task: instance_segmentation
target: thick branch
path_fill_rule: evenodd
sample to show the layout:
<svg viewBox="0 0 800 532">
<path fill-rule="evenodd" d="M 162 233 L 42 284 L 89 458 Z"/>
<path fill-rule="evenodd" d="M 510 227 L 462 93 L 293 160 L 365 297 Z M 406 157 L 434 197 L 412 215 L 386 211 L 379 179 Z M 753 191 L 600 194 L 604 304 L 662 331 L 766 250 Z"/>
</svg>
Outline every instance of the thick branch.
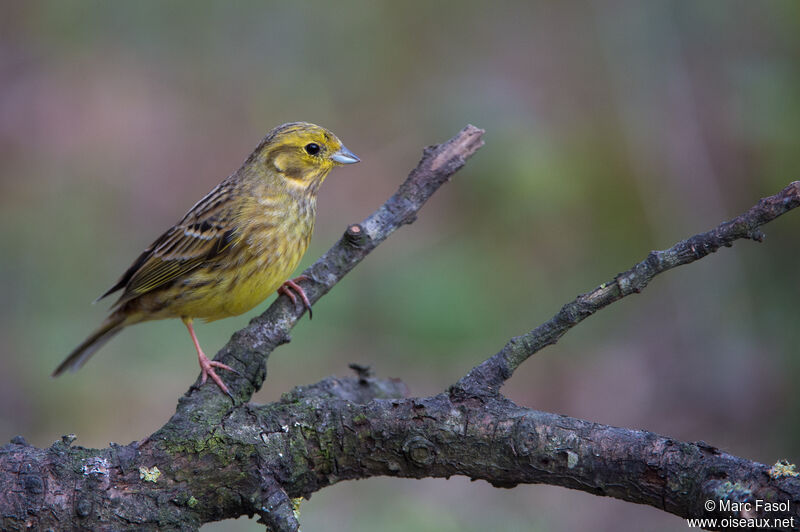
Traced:
<svg viewBox="0 0 800 532">
<path fill-rule="evenodd" d="M 617 275 L 612 281 L 602 284 L 590 292 L 582 294 L 566 305 L 552 318 L 528 333 L 511 339 L 502 350 L 472 370 L 454 388 L 469 393 L 497 392 L 502 385 L 525 360 L 545 347 L 554 344 L 570 329 L 599 310 L 631 294 L 641 292 L 655 276 L 670 269 L 696 261 L 723 247 L 730 247 L 737 239 L 750 239 L 761 242 L 765 236 L 758 228 L 800 205 L 800 181 L 794 181 L 779 193 L 762 199 L 746 212 L 710 231 L 692 236 L 663 251 L 651 251 L 647 258 L 630 269 Z"/>
<path fill-rule="evenodd" d="M 19 442 L 0 449 L 0 464 L 15 489 L 5 489 L 3 529 L 21 529 L 26 519 L 40 526 L 66 527 L 195 530 L 201 523 L 257 513 L 277 531 L 298 529 L 290 498 L 304 497 L 339 481 L 378 476 L 417 478 L 463 475 L 507 489 L 521 483 L 545 483 L 649 505 L 683 517 L 722 516 L 704 510 L 705 500 L 743 502 L 800 500 L 800 478 L 729 454 L 703 443 L 685 443 L 649 432 L 613 427 L 520 407 L 499 395 L 480 400 L 445 393 L 425 398 L 400 398 L 405 386 L 394 381 L 328 378 L 315 385 L 295 388 L 279 402 L 267 405 L 242 405 L 231 410 L 213 433 L 200 440 L 151 441 L 143 445 L 94 450 L 70 446 L 71 441 L 58 442 L 44 451 Z M 793 518 L 800 524 L 800 507 L 791 504 L 789 512 L 755 511 L 733 515 L 757 518 Z M 29 515 L 34 499 L 45 511 Z"/>
<path fill-rule="evenodd" d="M 363 405 L 328 397 L 300 402 L 315 414 L 310 418 L 296 415 L 298 410 L 289 408 L 279 415 L 288 430 L 287 436 L 301 444 L 304 452 L 293 454 L 299 459 L 289 471 L 314 471 L 313 477 L 279 479 L 291 496 L 309 496 L 311 492 L 338 481 L 382 475 L 414 478 L 462 476 L 485 480 L 497 487 L 509 488 L 521 483 L 546 483 L 652 506 L 683 517 L 713 516 L 704 507 L 705 501 L 731 500 L 739 502 L 799 500 L 800 480 L 792 475 L 784 476 L 764 465 L 730 455 L 704 443 L 685 443 L 649 432 L 608 426 L 520 407 L 498 395 L 482 401 L 444 394 L 426 398 L 377 399 Z M 751 512 L 748 517 L 791 518 L 800 526 L 800 507 L 792 505 L 788 512 Z M 254 408 L 252 412 L 266 420 L 277 413 L 275 404 Z M 262 430 L 273 430 L 269 422 L 263 422 Z"/>
<path fill-rule="evenodd" d="M 285 410 L 302 410 L 303 424 L 309 424 L 319 414 L 313 409 L 284 401 L 275 405 L 277 414 L 258 413 L 252 405 L 241 405 L 233 409 L 210 431 L 204 434 L 174 431 L 167 437 L 156 433 L 143 443 L 124 446 L 113 444 L 104 449 L 89 449 L 72 445 L 75 436 L 66 437 L 44 450 L 29 445 L 19 436 L 0 449 L 0 530 L 196 530 L 204 523 L 258 513 L 275 531 L 297 530 L 297 523 L 284 484 L 276 479 L 293 476 L 303 478 L 307 470 L 290 470 L 303 451 L 302 441 L 288 438 L 290 428 L 295 438 L 302 437 Z M 329 379 L 317 385 L 295 390 L 299 397 L 312 403 L 333 398 L 342 401 L 369 401 L 375 398 L 398 397 L 407 389 L 400 383 L 386 381 Z M 205 426 L 202 413 L 197 412 L 198 425 Z"/>
</svg>

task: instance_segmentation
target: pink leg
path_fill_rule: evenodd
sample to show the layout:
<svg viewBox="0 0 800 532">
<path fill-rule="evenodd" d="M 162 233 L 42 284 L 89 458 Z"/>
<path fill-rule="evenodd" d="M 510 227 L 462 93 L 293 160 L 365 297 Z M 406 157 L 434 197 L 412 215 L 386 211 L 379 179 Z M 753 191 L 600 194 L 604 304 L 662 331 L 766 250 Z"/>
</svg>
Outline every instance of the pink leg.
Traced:
<svg viewBox="0 0 800 532">
<path fill-rule="evenodd" d="M 302 275 L 292 279 L 288 280 L 285 282 L 278 288 L 277 293 L 286 295 L 292 302 L 296 306 L 297 300 L 295 293 L 300 296 L 301 299 L 306 310 L 308 310 L 310 320 L 313 317 L 312 314 L 311 304 L 304 290 L 295 282 L 305 280 L 310 280 L 308 276 Z"/>
<path fill-rule="evenodd" d="M 205 355 L 200 346 L 198 340 L 194 331 L 191 318 L 181 318 L 188 329 L 197 352 L 199 364 L 201 368 L 202 380 L 203 385 L 209 376 L 224 393 L 233 398 L 227 387 L 216 373 L 213 368 L 218 368 L 236 372 L 233 368 L 223 363 L 211 360 Z"/>
</svg>

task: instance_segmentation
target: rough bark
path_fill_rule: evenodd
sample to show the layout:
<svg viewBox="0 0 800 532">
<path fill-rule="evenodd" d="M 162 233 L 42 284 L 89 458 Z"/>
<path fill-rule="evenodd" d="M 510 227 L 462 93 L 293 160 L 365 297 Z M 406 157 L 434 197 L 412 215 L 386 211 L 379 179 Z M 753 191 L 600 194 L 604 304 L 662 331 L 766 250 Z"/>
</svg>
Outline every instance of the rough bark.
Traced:
<svg viewBox="0 0 800 532">
<path fill-rule="evenodd" d="M 705 501 L 792 501 L 786 513 L 745 506 L 736 516 L 792 519 L 799 525 L 800 480 L 790 467 L 769 467 L 724 453 L 707 444 L 680 442 L 648 432 L 612 427 L 520 407 L 498 393 L 501 385 L 523 361 L 599 309 L 627 295 L 641 291 L 654 275 L 700 258 L 740 238 L 762 239 L 759 227 L 800 204 L 800 183 L 796 182 L 733 220 L 660 252 L 652 252 L 643 262 L 567 305 L 548 322 L 510 342 L 446 391 L 428 398 L 409 398 L 402 382 L 371 378 L 362 368 L 358 378 L 328 378 L 314 385 L 297 387 L 274 404 L 258 405 L 247 402 L 266 377 L 266 360 L 273 349 L 289 340 L 288 332 L 303 313 L 283 297 L 234 336 L 215 358 L 238 369 L 240 376 L 225 373 L 234 403 L 212 386 L 194 385 L 179 401 L 174 416 L 160 429 L 140 442 L 94 450 L 75 446 L 71 435 L 43 450 L 29 445 L 19 436 L 0 449 L 0 522 L 3 530 L 41 529 L 135 530 L 150 529 L 196 530 L 205 522 L 256 514 L 274 531 L 293 531 L 299 528 L 292 501 L 340 481 L 381 475 L 418 478 L 463 475 L 506 488 L 522 483 L 547 483 L 650 505 L 684 517 L 714 516 L 704 508 Z M 303 285 L 312 302 L 323 295 L 396 228 L 413 221 L 422 204 L 482 145 L 482 131 L 469 125 L 446 144 L 427 148 L 420 163 L 393 197 L 362 223 L 350 226 L 340 241 L 304 273 L 312 280 Z"/>
</svg>

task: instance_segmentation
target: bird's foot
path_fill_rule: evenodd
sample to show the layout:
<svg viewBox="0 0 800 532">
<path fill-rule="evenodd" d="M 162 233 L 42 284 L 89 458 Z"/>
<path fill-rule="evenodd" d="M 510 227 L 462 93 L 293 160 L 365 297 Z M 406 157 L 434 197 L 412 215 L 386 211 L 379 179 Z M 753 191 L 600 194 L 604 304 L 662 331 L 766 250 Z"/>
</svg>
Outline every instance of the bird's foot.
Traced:
<svg viewBox="0 0 800 532">
<path fill-rule="evenodd" d="M 202 375 L 201 384 L 205 384 L 209 376 L 219 388 L 233 400 L 234 399 L 227 387 L 215 371 L 214 368 L 224 369 L 239 374 L 236 370 L 226 364 L 209 359 L 201 350 L 198 354 L 198 359 Z"/>
<path fill-rule="evenodd" d="M 304 307 L 309 313 L 309 319 L 313 318 L 312 313 L 311 304 L 303 288 L 298 285 L 296 281 L 311 280 L 307 275 L 301 275 L 297 277 L 286 281 L 278 288 L 277 293 L 286 295 L 292 302 L 296 306 L 298 296 L 300 297 L 303 303 Z"/>
</svg>

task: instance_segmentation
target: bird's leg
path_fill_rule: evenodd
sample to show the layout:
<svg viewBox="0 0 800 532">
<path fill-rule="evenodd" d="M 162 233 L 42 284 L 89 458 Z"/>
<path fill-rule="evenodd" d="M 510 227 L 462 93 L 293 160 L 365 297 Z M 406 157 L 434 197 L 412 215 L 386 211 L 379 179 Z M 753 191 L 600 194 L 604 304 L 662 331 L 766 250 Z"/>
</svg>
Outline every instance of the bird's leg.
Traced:
<svg viewBox="0 0 800 532">
<path fill-rule="evenodd" d="M 301 299 L 305 308 L 309 314 L 309 319 L 313 318 L 312 313 L 311 304 L 303 288 L 298 285 L 296 281 L 311 280 L 307 275 L 301 275 L 293 279 L 288 280 L 279 287 L 277 291 L 280 294 L 285 294 L 292 302 L 296 306 L 297 300 L 295 293 L 300 296 Z"/>
<path fill-rule="evenodd" d="M 209 376 L 223 392 L 233 399 L 232 395 L 229 391 L 227 387 L 213 369 L 214 367 L 239 373 L 228 365 L 210 359 L 205 355 L 200 346 L 193 327 L 191 318 L 181 318 L 188 329 L 197 352 L 199 365 L 200 365 L 202 377 L 201 383 L 204 384 Z"/>
</svg>

